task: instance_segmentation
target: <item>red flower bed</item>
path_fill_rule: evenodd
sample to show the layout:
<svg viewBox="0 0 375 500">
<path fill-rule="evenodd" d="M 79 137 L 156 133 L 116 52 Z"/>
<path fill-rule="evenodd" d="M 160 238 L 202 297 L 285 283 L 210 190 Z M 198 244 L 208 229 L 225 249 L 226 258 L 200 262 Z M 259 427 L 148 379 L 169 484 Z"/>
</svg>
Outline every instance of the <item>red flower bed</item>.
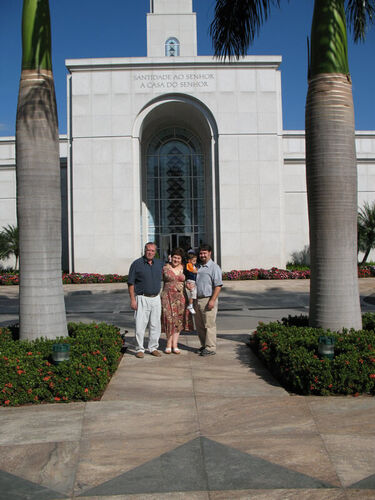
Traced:
<svg viewBox="0 0 375 500">
<path fill-rule="evenodd" d="M 266 270 L 261 268 L 257 268 L 249 270 L 233 270 L 229 272 L 223 272 L 223 280 L 251 280 L 264 279 L 268 280 L 291 279 L 310 279 L 310 270 L 285 270 L 274 267 L 269 270 Z M 375 266 L 358 267 L 358 278 L 375 277 Z"/>
<path fill-rule="evenodd" d="M 291 279 L 310 279 L 310 270 L 298 271 L 292 271 L 280 269 L 274 267 L 273 269 L 267 270 L 260 268 L 261 269 L 256 268 L 256 269 L 225 272 L 223 274 L 223 280 L 251 280 L 264 279 L 268 280 Z"/>
<path fill-rule="evenodd" d="M 234 270 L 227 272 L 223 272 L 223 280 L 258 280 L 262 279 L 268 280 L 291 279 L 310 279 L 310 270 L 291 270 L 279 269 L 274 267 L 269 270 L 258 268 L 247 270 Z M 100 283 L 108 283 L 127 282 L 127 275 L 112 274 L 80 273 L 63 273 L 62 278 L 63 284 L 77 284 Z M 19 285 L 19 274 L 4 273 L 6 274 L 0 274 L 0 285 Z M 358 278 L 375 277 L 375 266 L 358 267 Z"/>
<path fill-rule="evenodd" d="M 63 284 L 76 284 L 99 283 L 106 283 L 127 282 L 127 276 L 115 274 L 104 274 L 106 275 L 91 273 L 69 273 L 71 274 L 64 273 L 62 277 Z"/>
<path fill-rule="evenodd" d="M 17 274 L 12 274 L 7 273 L 3 274 L 0 274 L 0 285 L 18 285 L 19 283 L 19 275 Z"/>
<path fill-rule="evenodd" d="M 16 406 L 28 404 L 33 404 L 76 401 L 86 401 L 100 398 L 111 377 L 116 370 L 121 357 L 123 342 L 119 329 L 115 326 L 103 323 L 98 324 L 68 323 L 68 337 L 56 339 L 37 339 L 32 341 L 18 340 L 19 333 L 18 326 L 7 328 L 0 328 L 0 406 Z M 56 342 L 70 345 L 70 359 L 57 364 L 53 363 L 53 346 Z"/>
<path fill-rule="evenodd" d="M 126 282 L 128 277 L 124 275 L 112 274 L 106 274 L 106 275 L 91 273 L 63 273 L 62 278 L 63 284 L 76 284 L 99 283 L 109 283 Z M 0 274 L 0 285 L 19 285 L 19 274 Z"/>
</svg>

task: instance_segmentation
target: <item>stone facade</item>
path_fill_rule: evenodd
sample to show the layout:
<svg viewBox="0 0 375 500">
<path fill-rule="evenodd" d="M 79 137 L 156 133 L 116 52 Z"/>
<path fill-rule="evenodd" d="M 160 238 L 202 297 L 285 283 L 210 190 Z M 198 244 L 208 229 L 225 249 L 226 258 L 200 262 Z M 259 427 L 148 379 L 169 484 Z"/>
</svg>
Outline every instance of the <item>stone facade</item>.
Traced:
<svg viewBox="0 0 375 500">
<path fill-rule="evenodd" d="M 294 253 L 301 252 L 308 243 L 308 230 L 303 131 L 282 131 L 282 120 L 280 56 L 248 56 L 239 60 L 224 63 L 207 56 L 197 56 L 196 21 L 190 0 L 152 0 L 147 18 L 148 53 L 146 58 L 90 59 L 68 60 L 68 133 L 61 140 L 62 193 L 66 198 L 63 220 L 63 267 L 78 272 L 127 273 L 130 263 L 141 254 L 144 244 L 151 239 L 157 241 L 161 256 L 165 256 L 173 245 L 198 247 L 202 240 L 213 245 L 215 258 L 224 270 L 284 266 Z M 0 226 L 16 221 L 15 198 L 14 138 L 0 139 Z M 375 132 L 357 132 L 358 178 L 359 205 L 375 199 Z"/>
</svg>

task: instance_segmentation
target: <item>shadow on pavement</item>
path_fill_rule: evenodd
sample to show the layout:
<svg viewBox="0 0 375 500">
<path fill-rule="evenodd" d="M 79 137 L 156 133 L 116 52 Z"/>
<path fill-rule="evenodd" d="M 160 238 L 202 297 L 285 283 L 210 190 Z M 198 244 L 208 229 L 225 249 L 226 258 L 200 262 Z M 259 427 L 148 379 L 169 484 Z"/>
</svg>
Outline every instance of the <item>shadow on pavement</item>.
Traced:
<svg viewBox="0 0 375 500">
<path fill-rule="evenodd" d="M 277 380 L 272 376 L 268 369 L 259 359 L 248 345 L 246 343 L 240 344 L 236 347 L 236 359 L 243 365 L 249 368 L 249 371 L 259 377 L 268 384 L 277 387 L 281 387 Z"/>
</svg>

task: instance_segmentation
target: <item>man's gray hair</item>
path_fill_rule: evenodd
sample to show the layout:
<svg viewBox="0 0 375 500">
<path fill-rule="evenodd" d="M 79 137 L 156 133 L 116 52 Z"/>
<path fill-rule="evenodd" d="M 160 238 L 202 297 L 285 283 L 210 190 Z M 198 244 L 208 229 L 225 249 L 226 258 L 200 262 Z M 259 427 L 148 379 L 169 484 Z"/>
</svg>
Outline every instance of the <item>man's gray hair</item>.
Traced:
<svg viewBox="0 0 375 500">
<path fill-rule="evenodd" d="M 154 249 L 157 249 L 157 246 L 155 242 L 147 242 L 145 245 L 144 249 L 146 250 L 147 246 L 152 245 L 156 248 Z"/>
</svg>

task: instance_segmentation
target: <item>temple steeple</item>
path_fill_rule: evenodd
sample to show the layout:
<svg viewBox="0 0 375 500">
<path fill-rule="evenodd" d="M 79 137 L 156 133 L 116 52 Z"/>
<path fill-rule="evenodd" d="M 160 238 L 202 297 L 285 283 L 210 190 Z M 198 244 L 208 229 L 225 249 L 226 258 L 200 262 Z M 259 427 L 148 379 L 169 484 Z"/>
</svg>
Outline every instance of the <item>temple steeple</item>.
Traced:
<svg viewBox="0 0 375 500">
<path fill-rule="evenodd" d="M 192 0 L 150 0 L 150 13 L 147 14 L 147 57 L 174 57 L 183 56 L 188 57 L 197 55 L 197 42 L 196 15 L 192 9 Z"/>
</svg>

